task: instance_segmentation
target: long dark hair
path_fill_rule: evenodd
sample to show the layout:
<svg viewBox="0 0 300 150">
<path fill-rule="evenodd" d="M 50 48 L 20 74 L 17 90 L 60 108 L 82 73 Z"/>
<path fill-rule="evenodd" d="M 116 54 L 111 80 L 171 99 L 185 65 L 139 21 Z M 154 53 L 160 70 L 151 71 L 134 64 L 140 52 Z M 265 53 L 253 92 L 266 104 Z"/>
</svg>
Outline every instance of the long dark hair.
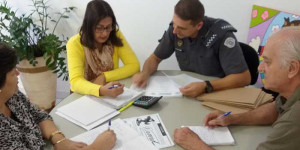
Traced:
<svg viewBox="0 0 300 150">
<path fill-rule="evenodd" d="M 0 88 L 2 88 L 4 86 L 6 78 L 6 74 L 11 71 L 11 70 L 15 68 L 17 61 L 16 51 L 11 47 L 3 43 L 0 43 Z"/>
<path fill-rule="evenodd" d="M 108 3 L 102 0 L 93 0 L 88 3 L 85 14 L 84 18 L 83 23 L 80 30 L 80 37 L 81 35 L 80 41 L 83 45 L 91 49 L 95 49 L 95 45 L 94 32 L 97 25 L 101 20 L 107 17 L 111 17 L 112 19 L 112 26 L 113 30 L 111 31 L 109 36 L 108 41 L 110 41 L 112 45 L 117 46 L 123 46 L 122 40 L 121 39 L 117 37 L 116 33 L 118 30 L 118 24 L 112 9 Z"/>
</svg>

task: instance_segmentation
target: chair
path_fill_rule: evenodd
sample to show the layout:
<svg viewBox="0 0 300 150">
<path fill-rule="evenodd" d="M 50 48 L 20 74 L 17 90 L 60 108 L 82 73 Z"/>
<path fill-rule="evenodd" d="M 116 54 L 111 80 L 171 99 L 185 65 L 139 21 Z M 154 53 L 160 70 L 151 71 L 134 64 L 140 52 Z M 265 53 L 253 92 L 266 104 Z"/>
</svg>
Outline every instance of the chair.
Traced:
<svg viewBox="0 0 300 150">
<path fill-rule="evenodd" d="M 256 83 L 258 78 L 258 70 L 259 60 L 257 52 L 256 53 L 255 49 L 248 45 L 244 43 L 240 42 L 239 43 L 243 52 L 244 57 L 249 69 L 251 76 L 251 81 L 250 85 L 252 85 Z"/>
</svg>

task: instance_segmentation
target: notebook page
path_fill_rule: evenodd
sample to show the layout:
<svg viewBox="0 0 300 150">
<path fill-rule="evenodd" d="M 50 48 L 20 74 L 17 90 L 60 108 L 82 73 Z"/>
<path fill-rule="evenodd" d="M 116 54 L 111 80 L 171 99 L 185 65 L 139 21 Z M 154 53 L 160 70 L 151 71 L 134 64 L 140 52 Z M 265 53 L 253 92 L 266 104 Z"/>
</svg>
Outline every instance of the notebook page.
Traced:
<svg viewBox="0 0 300 150">
<path fill-rule="evenodd" d="M 77 100 L 70 103 L 57 109 L 57 111 L 77 121 L 86 126 L 91 124 L 96 121 L 112 113 L 116 110 L 109 107 L 94 99 L 92 99 L 88 96 L 83 96 Z"/>
<path fill-rule="evenodd" d="M 234 144 L 234 140 L 228 128 L 229 127 L 219 127 L 212 129 L 209 128 L 205 126 L 188 126 L 191 130 L 197 134 L 206 144 L 211 145 L 232 145 Z"/>
<path fill-rule="evenodd" d="M 94 97 L 95 98 L 100 99 L 111 105 L 116 109 L 118 109 L 124 106 L 130 102 L 130 101 L 134 100 L 138 97 L 143 94 L 143 92 L 139 92 L 132 89 L 127 89 L 129 88 L 124 87 L 124 92 L 115 98 L 110 97 L 106 97 L 106 96 L 100 98 Z"/>
<path fill-rule="evenodd" d="M 141 148 L 144 150 L 159 150 L 155 147 L 143 137 L 138 135 L 138 133 L 134 130 L 124 123 L 124 121 L 120 119 L 117 119 L 111 122 L 111 129 L 116 133 L 117 139 L 116 143 L 113 149 L 114 150 L 129 150 L 127 149 L 134 150 L 140 150 Z M 70 140 L 83 142 L 87 144 L 91 144 L 97 137 L 97 136 L 103 132 L 108 129 L 108 126 L 109 125 L 105 124 L 101 126 L 87 132 L 81 134 L 75 137 L 71 138 L 72 139 Z"/>
</svg>

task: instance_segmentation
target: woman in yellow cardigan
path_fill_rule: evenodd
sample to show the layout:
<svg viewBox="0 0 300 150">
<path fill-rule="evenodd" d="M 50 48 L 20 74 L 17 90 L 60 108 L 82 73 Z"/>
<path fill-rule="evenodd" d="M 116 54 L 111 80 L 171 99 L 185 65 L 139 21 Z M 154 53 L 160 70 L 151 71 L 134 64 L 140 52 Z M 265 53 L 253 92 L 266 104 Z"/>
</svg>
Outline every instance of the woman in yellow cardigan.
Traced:
<svg viewBox="0 0 300 150">
<path fill-rule="evenodd" d="M 70 39 L 67 44 L 67 53 L 68 65 L 71 88 L 72 91 L 77 93 L 98 96 L 110 96 L 115 97 L 122 93 L 124 86 L 117 82 L 110 82 L 126 78 L 131 76 L 139 71 L 139 61 L 121 32 L 119 31 L 117 22 L 114 14 L 109 4 L 102 0 L 92 0 L 87 6 L 82 26 L 79 33 Z M 125 66 L 119 67 L 119 58 L 120 58 Z M 113 86 L 117 88 L 109 88 Z"/>
</svg>

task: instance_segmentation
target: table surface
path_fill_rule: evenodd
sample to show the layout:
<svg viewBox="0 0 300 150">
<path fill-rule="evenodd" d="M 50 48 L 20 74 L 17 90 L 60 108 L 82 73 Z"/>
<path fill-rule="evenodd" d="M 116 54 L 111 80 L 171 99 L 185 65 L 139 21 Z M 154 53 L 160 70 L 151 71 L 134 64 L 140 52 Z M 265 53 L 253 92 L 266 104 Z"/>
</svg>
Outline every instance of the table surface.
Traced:
<svg viewBox="0 0 300 150">
<path fill-rule="evenodd" d="M 170 97 L 172 98 L 163 97 L 159 102 L 148 109 L 139 108 L 139 107 L 132 106 L 122 112 L 117 116 L 113 119 L 120 118 L 127 118 L 151 114 L 158 113 L 159 114 L 169 133 L 173 140 L 173 133 L 176 128 L 180 128 L 182 125 L 195 126 L 203 125 L 205 116 L 213 110 L 200 104 L 202 103 L 194 98 L 184 97 Z M 252 150 L 256 148 L 258 144 L 265 140 L 267 136 L 272 130 L 271 126 L 228 126 L 235 140 L 236 144 L 232 146 L 214 146 L 213 148 L 217 149 L 228 150 Z M 59 129 L 64 133 L 67 138 L 71 138 L 86 131 L 86 130 L 74 124 L 55 114 L 56 110 L 60 107 L 69 103 L 81 97 L 82 95 L 74 93 L 69 96 L 60 102 L 50 113 L 53 118 L 54 122 Z M 191 76 L 197 78 L 204 80 L 212 80 L 217 78 L 212 77 L 204 76 L 194 73 L 181 71 L 163 71 L 168 75 L 176 75 L 184 73 Z M 119 81 L 127 86 L 125 87 L 130 87 L 131 82 L 130 78 Z M 182 149 L 180 146 L 177 145 L 170 147 L 164 149 L 168 150 L 175 150 Z M 46 149 L 51 149 L 50 146 L 46 146 Z"/>
</svg>

